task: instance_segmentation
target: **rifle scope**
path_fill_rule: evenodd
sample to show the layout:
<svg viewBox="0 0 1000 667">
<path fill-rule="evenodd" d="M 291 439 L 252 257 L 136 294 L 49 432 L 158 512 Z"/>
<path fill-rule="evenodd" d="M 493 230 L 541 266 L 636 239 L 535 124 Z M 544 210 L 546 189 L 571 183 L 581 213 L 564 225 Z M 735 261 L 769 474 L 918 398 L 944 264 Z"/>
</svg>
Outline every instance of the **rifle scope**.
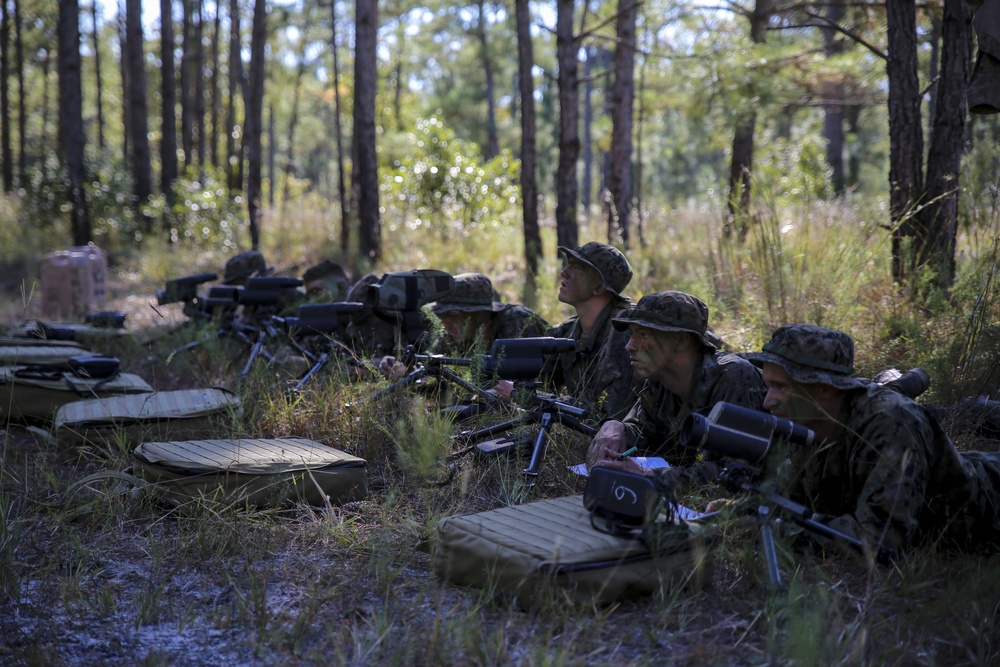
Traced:
<svg viewBox="0 0 1000 667">
<path fill-rule="evenodd" d="M 495 374 L 502 379 L 513 380 L 526 380 L 535 378 L 541 373 L 544 363 L 543 355 L 557 353 L 575 351 L 577 341 L 567 338 L 539 337 L 516 338 L 497 339 L 492 346 L 490 354 L 483 357 L 483 368 L 486 372 Z"/>
<path fill-rule="evenodd" d="M 193 301 L 197 296 L 197 289 L 198 285 L 215 280 L 219 277 L 214 273 L 200 273 L 167 281 L 164 288 L 155 292 L 158 306 L 183 301 Z"/>
<path fill-rule="evenodd" d="M 414 311 L 454 289 L 454 279 L 452 275 L 440 270 L 423 269 L 409 271 L 385 273 L 377 283 L 368 287 L 364 292 L 364 303 L 368 308 L 386 311 Z"/>
<path fill-rule="evenodd" d="M 806 446 L 813 444 L 815 434 L 810 429 L 778 417 L 725 402 L 720 402 L 715 405 L 707 418 L 697 414 L 689 414 L 682 427 L 679 440 L 686 447 L 706 450 L 727 457 L 740 459 L 753 465 L 761 462 L 766 456 L 772 443 L 777 439 L 785 440 L 790 444 Z"/>
<path fill-rule="evenodd" d="M 256 306 L 271 306 L 277 304 L 284 296 L 283 291 L 301 286 L 304 281 L 293 277 L 267 276 L 269 277 L 254 277 L 248 278 L 242 290 L 238 292 L 237 300 L 241 305 Z"/>
<path fill-rule="evenodd" d="M 358 302 L 333 302 L 320 304 L 308 304 L 300 306 L 296 317 L 285 317 L 284 326 L 286 332 L 294 336 L 302 336 L 333 333 L 338 330 L 344 316 L 365 311 L 365 304 Z"/>
<path fill-rule="evenodd" d="M 206 297 L 199 300 L 198 305 L 201 311 L 210 314 L 214 313 L 218 311 L 226 312 L 235 310 L 239 302 L 238 296 L 242 288 L 238 286 L 214 286 L 210 288 Z"/>
</svg>

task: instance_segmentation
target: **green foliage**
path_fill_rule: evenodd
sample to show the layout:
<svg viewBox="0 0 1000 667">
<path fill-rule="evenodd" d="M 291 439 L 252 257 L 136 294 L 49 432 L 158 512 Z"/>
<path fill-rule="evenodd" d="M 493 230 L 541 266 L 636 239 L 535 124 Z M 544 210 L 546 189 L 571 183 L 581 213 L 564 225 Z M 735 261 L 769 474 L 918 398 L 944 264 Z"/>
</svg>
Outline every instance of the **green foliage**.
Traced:
<svg viewBox="0 0 1000 667">
<path fill-rule="evenodd" d="M 152 200 L 146 211 L 149 216 L 163 220 L 167 236 L 172 243 L 182 243 L 205 250 L 237 251 L 240 238 L 246 238 L 246 229 L 248 222 L 243 211 L 243 197 L 228 190 L 225 170 L 217 170 L 206 166 L 199 169 L 190 166 L 174 185 L 171 205 L 163 194 Z"/>
<path fill-rule="evenodd" d="M 384 170 L 381 188 L 386 207 L 395 211 L 393 218 L 412 230 L 425 227 L 437 230 L 443 238 L 462 238 L 488 226 L 510 227 L 515 224 L 519 191 L 516 184 L 519 164 L 507 151 L 484 164 L 480 164 L 475 156 L 477 148 L 456 138 L 454 132 L 435 117 L 418 121 L 415 130 L 407 135 L 407 154 L 394 161 L 392 169 Z"/>
</svg>

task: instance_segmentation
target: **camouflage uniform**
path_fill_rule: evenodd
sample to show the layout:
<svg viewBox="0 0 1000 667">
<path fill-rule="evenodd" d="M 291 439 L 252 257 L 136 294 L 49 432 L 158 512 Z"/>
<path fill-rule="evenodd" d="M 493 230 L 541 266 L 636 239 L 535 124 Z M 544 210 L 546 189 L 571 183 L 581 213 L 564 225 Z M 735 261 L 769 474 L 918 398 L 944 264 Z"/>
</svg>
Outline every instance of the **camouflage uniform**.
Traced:
<svg viewBox="0 0 1000 667">
<path fill-rule="evenodd" d="M 575 249 L 559 246 L 559 252 L 591 267 L 600 274 L 605 289 L 616 297 L 600 313 L 592 330 L 584 334 L 576 315 L 548 330 L 546 335 L 558 338 L 570 338 L 577 342 L 576 350 L 549 356 L 541 375 L 549 391 L 566 391 L 575 404 L 588 410 L 587 421 L 599 422 L 605 419 L 622 419 L 635 401 L 636 396 L 631 365 L 625 346 L 628 340 L 628 332 L 616 330 L 611 323 L 612 318 L 626 318 L 631 303 L 622 293 L 632 277 L 633 271 L 624 255 L 614 247 L 601 243 L 591 242 Z"/>
<path fill-rule="evenodd" d="M 655 380 L 646 380 L 635 404 L 624 419 L 627 444 L 639 447 L 643 455 L 662 456 L 673 466 L 684 466 L 695 462 L 697 451 L 682 446 L 679 440 L 680 430 L 687 416 L 693 413 L 707 415 L 719 400 L 754 409 L 761 409 L 766 390 L 758 370 L 746 360 L 734 355 L 718 351 L 706 336 L 708 310 L 704 303 L 692 296 L 679 292 L 668 291 L 645 295 L 627 317 L 611 320 L 617 329 L 624 330 L 630 323 L 661 331 L 690 333 L 695 335 L 703 348 L 702 363 L 695 369 L 690 396 L 686 402 Z"/>
<path fill-rule="evenodd" d="M 548 326 L 544 319 L 526 307 L 519 305 L 504 304 L 487 276 L 475 272 L 455 275 L 455 286 L 453 290 L 430 305 L 432 312 L 439 316 L 449 312 L 491 312 L 490 323 L 482 333 L 484 344 L 488 350 L 495 340 L 505 338 L 522 338 L 544 336 Z M 472 349 L 454 351 L 467 355 Z M 449 349 L 456 349 L 457 343 L 448 344 Z"/>
<path fill-rule="evenodd" d="M 786 494 L 814 510 L 817 519 L 843 533 L 898 551 L 913 543 L 942 536 L 961 546 L 1000 540 L 1000 453 L 958 452 L 935 418 L 921 405 L 891 389 L 850 375 L 853 371 L 853 341 L 844 333 L 811 325 L 790 325 L 779 328 L 761 353 L 749 355 L 754 364 L 773 363 L 783 368 L 794 381 L 805 384 L 821 383 L 846 391 L 833 437 L 813 447 L 793 449 L 778 474 Z"/>
</svg>

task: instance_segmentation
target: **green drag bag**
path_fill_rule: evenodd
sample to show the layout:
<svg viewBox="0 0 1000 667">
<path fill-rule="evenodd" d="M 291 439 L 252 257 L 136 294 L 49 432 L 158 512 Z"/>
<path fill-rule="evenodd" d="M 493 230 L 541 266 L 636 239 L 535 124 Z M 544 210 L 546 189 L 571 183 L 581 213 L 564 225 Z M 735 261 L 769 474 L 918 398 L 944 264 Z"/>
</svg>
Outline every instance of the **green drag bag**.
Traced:
<svg viewBox="0 0 1000 667">
<path fill-rule="evenodd" d="M 168 442 L 145 442 L 134 449 L 132 474 L 152 484 L 158 497 L 175 507 L 199 498 L 263 507 L 279 506 L 293 502 L 305 502 L 312 505 L 341 504 L 367 497 L 366 461 L 318 442 L 296 437 L 265 439 L 172 441 Z"/>
</svg>

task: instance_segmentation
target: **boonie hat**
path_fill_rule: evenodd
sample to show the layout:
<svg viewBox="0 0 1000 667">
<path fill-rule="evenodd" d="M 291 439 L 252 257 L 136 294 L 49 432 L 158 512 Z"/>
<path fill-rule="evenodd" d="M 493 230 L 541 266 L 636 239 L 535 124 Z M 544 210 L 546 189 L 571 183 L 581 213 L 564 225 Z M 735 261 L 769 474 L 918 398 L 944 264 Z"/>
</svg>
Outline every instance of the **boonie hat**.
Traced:
<svg viewBox="0 0 1000 667">
<path fill-rule="evenodd" d="M 784 369 L 792 380 L 805 384 L 825 384 L 838 389 L 853 389 L 867 387 L 867 381 L 852 377 L 854 358 L 854 342 L 847 333 L 810 324 L 792 324 L 780 327 L 775 331 L 770 341 L 763 346 L 762 352 L 748 354 L 747 359 L 759 367 L 766 363 L 773 363 Z"/>
<path fill-rule="evenodd" d="M 712 352 L 717 348 L 706 336 L 708 324 L 708 307 L 699 299 L 689 294 L 677 291 L 663 291 L 644 295 L 625 317 L 615 318 L 611 320 L 614 327 L 620 331 L 627 329 L 629 325 L 637 325 L 665 332 L 683 332 L 695 334 L 703 346 Z"/>
<path fill-rule="evenodd" d="M 628 299 L 621 294 L 633 277 L 633 270 L 624 254 L 615 247 L 600 242 L 589 242 L 574 249 L 563 246 L 558 246 L 558 252 L 585 264 L 596 270 L 601 276 L 604 288 L 619 298 Z"/>
<path fill-rule="evenodd" d="M 310 267 L 303 273 L 302 278 L 307 293 L 324 289 L 337 300 L 344 299 L 349 288 L 349 282 L 345 271 L 341 265 L 329 259 L 324 260 Z"/>
<path fill-rule="evenodd" d="M 228 284 L 243 280 L 254 275 L 262 276 L 272 272 L 267 267 L 266 261 L 262 253 L 256 250 L 242 251 L 235 255 L 226 262 L 224 274 L 224 282 Z"/>
<path fill-rule="evenodd" d="M 454 276 L 454 289 L 430 305 L 432 312 L 438 315 L 451 311 L 472 312 L 483 311 L 498 312 L 507 306 L 499 301 L 499 296 L 493 287 L 491 280 L 485 275 L 478 273 L 465 273 Z"/>
</svg>

